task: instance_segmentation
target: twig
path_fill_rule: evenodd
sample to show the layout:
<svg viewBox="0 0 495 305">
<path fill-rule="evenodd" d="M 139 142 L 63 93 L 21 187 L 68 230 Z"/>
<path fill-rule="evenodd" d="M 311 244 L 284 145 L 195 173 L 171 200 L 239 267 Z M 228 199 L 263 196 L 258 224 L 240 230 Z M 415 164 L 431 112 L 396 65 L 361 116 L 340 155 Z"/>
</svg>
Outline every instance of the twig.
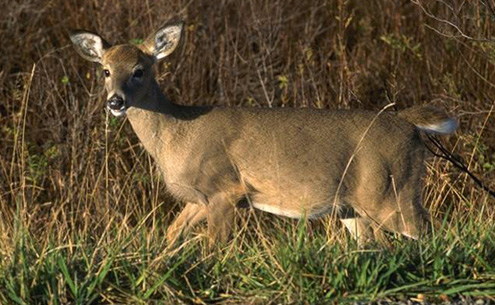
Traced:
<svg viewBox="0 0 495 305">
<path fill-rule="evenodd" d="M 434 155 L 449 161 L 456 167 L 467 174 L 477 185 L 487 192 L 495 199 L 495 191 L 486 186 L 485 184 L 470 171 L 463 161 L 463 160 L 455 156 L 447 150 L 439 140 L 433 135 L 427 134 L 428 139 L 439 149 L 441 153 L 435 152 L 433 148 L 426 144 L 427 149 Z"/>
<path fill-rule="evenodd" d="M 468 35 L 463 32 L 459 26 L 448 20 L 439 18 L 429 11 L 423 6 L 419 0 L 411 0 L 411 2 L 419 7 L 423 11 L 425 15 L 432 19 L 436 21 L 444 24 L 454 29 L 454 30 L 460 35 L 456 36 L 452 34 L 445 33 L 427 24 L 424 25 L 430 29 L 443 36 L 453 38 L 457 38 L 461 37 L 470 40 L 481 42 L 493 42 L 493 40 L 484 38 L 476 38 Z M 450 11 L 454 9 L 442 1 L 439 1 L 449 7 Z"/>
</svg>

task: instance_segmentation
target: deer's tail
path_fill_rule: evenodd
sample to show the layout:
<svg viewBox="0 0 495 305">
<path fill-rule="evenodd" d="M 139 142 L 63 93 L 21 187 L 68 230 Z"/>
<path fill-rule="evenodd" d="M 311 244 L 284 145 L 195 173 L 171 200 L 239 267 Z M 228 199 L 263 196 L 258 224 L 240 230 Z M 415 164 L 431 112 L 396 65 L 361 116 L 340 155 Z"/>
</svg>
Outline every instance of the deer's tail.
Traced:
<svg viewBox="0 0 495 305">
<path fill-rule="evenodd" d="M 398 116 L 415 125 L 419 129 L 424 131 L 428 133 L 445 134 L 450 134 L 454 132 L 458 127 L 458 123 L 456 119 L 450 116 L 444 111 L 434 107 L 430 106 L 418 106 L 403 110 L 398 113 Z"/>
</svg>

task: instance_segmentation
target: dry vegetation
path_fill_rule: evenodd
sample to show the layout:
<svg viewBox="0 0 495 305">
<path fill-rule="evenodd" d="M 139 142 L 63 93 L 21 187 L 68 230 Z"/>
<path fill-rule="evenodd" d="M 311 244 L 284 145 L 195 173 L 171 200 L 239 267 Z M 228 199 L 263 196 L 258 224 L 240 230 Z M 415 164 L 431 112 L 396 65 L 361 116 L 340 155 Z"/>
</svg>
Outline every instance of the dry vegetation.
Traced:
<svg viewBox="0 0 495 305">
<path fill-rule="evenodd" d="M 347 298 L 368 299 L 426 292 L 431 295 L 495 294 L 495 201 L 455 167 L 439 158 L 429 158 L 424 201 L 434 216 L 453 229 L 448 236 L 435 236 L 423 242 L 398 241 L 393 252 L 359 252 L 340 227 L 327 220 L 307 225 L 259 213 L 243 212 L 233 244 L 215 254 L 203 254 L 201 234 L 179 252 L 169 251 L 162 237 L 176 209 L 150 159 L 125 121 L 109 117 L 105 112 L 101 70 L 79 58 L 68 42 L 68 28 L 83 28 L 101 33 L 112 43 L 137 43 L 165 21 L 179 18 L 186 21 L 185 38 L 177 51 L 156 69 L 160 84 L 171 99 L 181 104 L 216 104 L 268 107 L 360 108 L 377 110 L 394 101 L 396 109 L 422 104 L 436 104 L 459 116 L 460 132 L 442 142 L 489 186 L 495 189 L 495 119 L 493 113 L 495 90 L 495 46 L 492 41 L 495 24 L 494 1 L 281 1 L 256 0 L 234 1 L 33 1 L 10 1 L 0 12 L 1 35 L 0 102 L 0 304 L 76 304 L 171 302 L 205 302 L 300 303 Z"/>
</svg>

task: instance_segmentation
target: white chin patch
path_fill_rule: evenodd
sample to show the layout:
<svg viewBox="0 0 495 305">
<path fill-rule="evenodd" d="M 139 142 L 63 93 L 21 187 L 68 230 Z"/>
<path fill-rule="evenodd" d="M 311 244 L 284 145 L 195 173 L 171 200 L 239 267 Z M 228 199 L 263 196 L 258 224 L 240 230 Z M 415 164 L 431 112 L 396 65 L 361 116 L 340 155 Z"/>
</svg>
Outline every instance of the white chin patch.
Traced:
<svg viewBox="0 0 495 305">
<path fill-rule="evenodd" d="M 109 109 L 113 116 L 114 115 L 116 117 L 120 117 L 124 115 L 125 115 L 126 111 L 125 107 L 123 107 L 118 110 Z"/>
</svg>

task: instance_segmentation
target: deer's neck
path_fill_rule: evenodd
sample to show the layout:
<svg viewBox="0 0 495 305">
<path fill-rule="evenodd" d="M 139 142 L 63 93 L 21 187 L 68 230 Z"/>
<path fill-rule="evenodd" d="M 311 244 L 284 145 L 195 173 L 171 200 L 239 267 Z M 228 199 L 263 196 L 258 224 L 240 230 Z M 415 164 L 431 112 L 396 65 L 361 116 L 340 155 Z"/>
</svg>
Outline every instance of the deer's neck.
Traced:
<svg viewBox="0 0 495 305">
<path fill-rule="evenodd" d="M 160 89 L 157 83 L 153 79 L 151 86 L 146 95 L 135 106 L 131 106 L 127 111 L 127 116 L 135 132 L 147 151 L 157 160 L 158 152 L 163 152 L 172 135 L 173 130 L 172 126 L 176 121 L 173 116 L 173 110 L 175 107 L 171 102 L 167 100 L 165 96 Z"/>
</svg>

